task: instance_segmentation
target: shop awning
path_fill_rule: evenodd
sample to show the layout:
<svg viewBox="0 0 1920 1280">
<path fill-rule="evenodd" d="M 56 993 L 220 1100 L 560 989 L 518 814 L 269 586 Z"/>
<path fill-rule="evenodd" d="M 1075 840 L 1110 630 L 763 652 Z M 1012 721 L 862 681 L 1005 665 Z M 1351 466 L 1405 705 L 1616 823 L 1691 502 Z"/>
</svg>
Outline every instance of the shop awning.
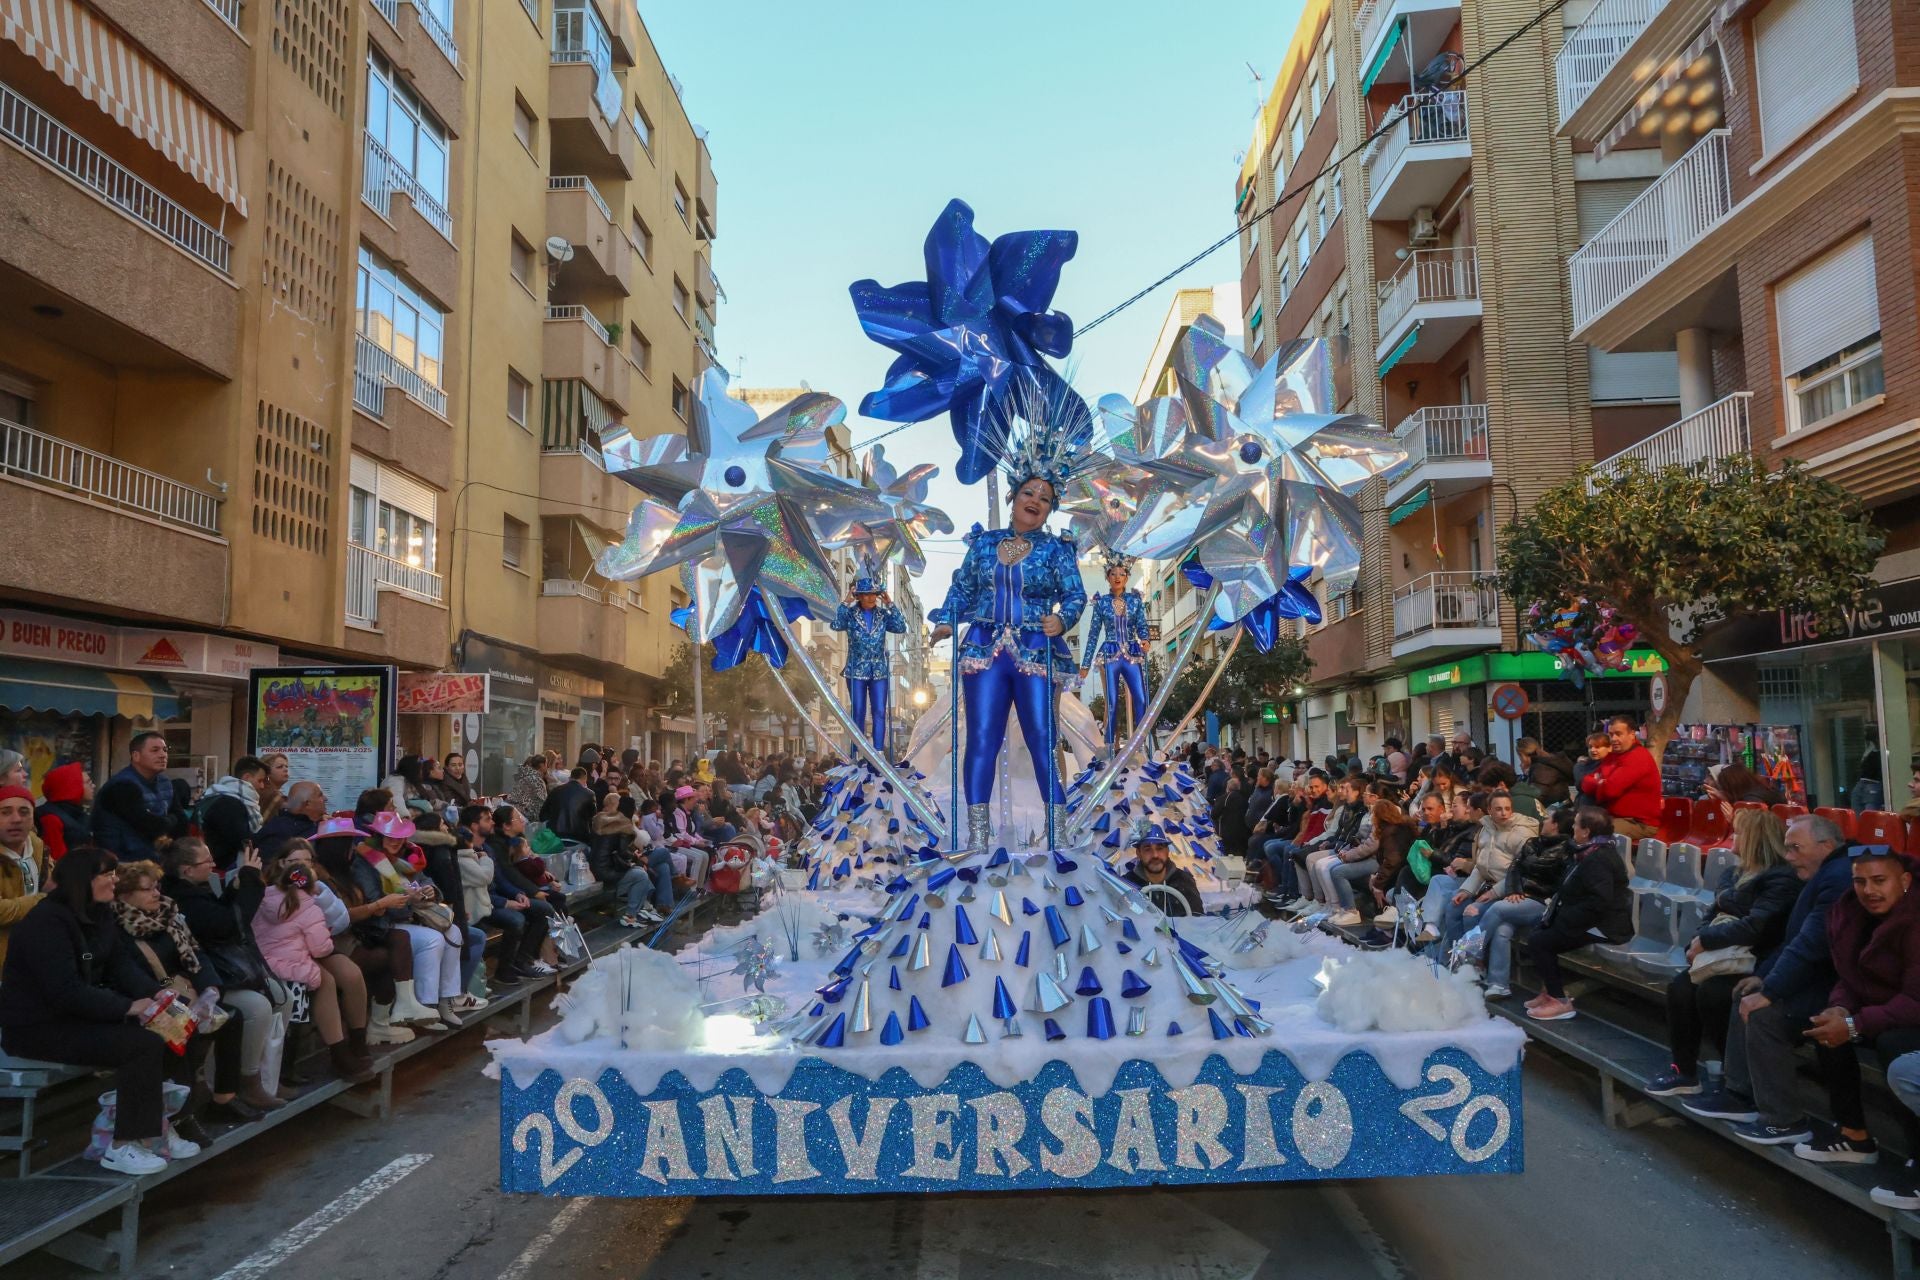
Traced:
<svg viewBox="0 0 1920 1280">
<path fill-rule="evenodd" d="M 1722 31 L 1721 20 L 1717 15 L 1685 48 L 1662 67 L 1657 77 L 1637 94 L 1633 104 L 1594 148 L 1595 157 L 1605 157 L 1615 147 L 1641 129 L 1642 123 L 1652 113 L 1660 113 L 1658 118 L 1664 122 L 1669 91 L 1683 81 L 1702 82 L 1724 80 L 1724 74 L 1717 66 L 1717 47 Z M 1689 97 L 1676 94 L 1681 109 L 1691 116 L 1696 110 Z M 1701 63 L 1712 54 L 1716 62 Z M 1717 105 L 1721 99 L 1716 94 L 1711 100 Z"/>
<path fill-rule="evenodd" d="M 543 387 L 542 422 L 542 446 L 545 451 L 589 450 L 597 456 L 604 433 L 615 423 L 611 410 L 582 379 L 545 379 Z"/>
<path fill-rule="evenodd" d="M 100 670 L 27 660 L 12 660 L 0 666 L 0 706 L 16 712 L 33 711 L 162 720 L 177 719 L 181 714 L 181 697 L 163 678 L 143 674 Z"/>
<path fill-rule="evenodd" d="M 142 138 L 245 217 L 248 207 L 238 188 L 237 132 L 186 91 L 167 72 L 77 0 L 0 0 L 0 33 L 123 126 Z"/>
<path fill-rule="evenodd" d="M 1389 511 L 1389 526 L 1398 524 L 1425 508 L 1432 500 L 1432 491 L 1430 485 L 1422 485 L 1418 490 Z"/>
</svg>

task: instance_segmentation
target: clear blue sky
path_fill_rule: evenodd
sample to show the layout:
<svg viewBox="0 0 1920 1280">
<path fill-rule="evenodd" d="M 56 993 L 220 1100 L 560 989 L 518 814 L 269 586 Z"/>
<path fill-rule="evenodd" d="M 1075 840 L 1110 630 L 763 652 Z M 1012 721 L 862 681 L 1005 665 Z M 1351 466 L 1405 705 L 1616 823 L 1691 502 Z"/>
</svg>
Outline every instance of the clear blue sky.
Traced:
<svg viewBox="0 0 1920 1280">
<path fill-rule="evenodd" d="M 720 195 L 714 268 L 728 297 L 717 318 L 719 354 L 743 386 L 809 385 L 846 401 L 856 443 L 892 426 L 858 417 L 859 399 L 878 386 L 892 355 L 860 332 L 846 288 L 863 276 L 889 284 L 923 277 L 921 246 L 931 222 L 951 197 L 968 201 L 985 236 L 1032 228 L 1072 228 L 1081 238 L 1054 302 L 1078 322 L 1091 319 L 1232 228 L 1232 190 L 1258 102 L 1284 54 L 1301 10 L 1300 0 L 1222 0 L 1200 7 L 1149 0 L 981 0 L 956 5 L 925 0 L 673 0 L 640 5 L 666 67 L 683 82 L 689 117 L 708 130 Z M 1237 256 L 1231 245 L 1079 341 L 1068 366 L 1082 395 L 1133 394 L 1174 289 L 1236 279 Z M 950 478 L 956 451 L 945 415 L 888 439 L 890 460 L 940 464 L 934 495 L 962 532 L 984 516 L 984 486 L 962 487 Z M 919 594 L 933 607 L 960 557 L 958 545 L 932 546 Z M 1247 62 L 1267 78 L 1257 92 Z"/>
</svg>

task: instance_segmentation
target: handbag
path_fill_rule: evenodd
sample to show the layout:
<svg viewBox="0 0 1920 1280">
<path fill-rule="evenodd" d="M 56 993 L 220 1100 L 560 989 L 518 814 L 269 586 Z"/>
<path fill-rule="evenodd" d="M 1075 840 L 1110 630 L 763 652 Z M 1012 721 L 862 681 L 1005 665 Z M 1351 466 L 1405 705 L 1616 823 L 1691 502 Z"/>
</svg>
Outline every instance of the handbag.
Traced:
<svg viewBox="0 0 1920 1280">
<path fill-rule="evenodd" d="M 1432 846 L 1423 838 L 1415 840 L 1409 849 L 1406 860 L 1406 866 L 1418 883 L 1425 885 L 1429 883 L 1433 873 Z"/>
<path fill-rule="evenodd" d="M 421 902 L 413 905 L 412 909 L 414 923 L 444 935 L 455 923 L 452 911 L 446 904 L 438 902 Z"/>
<path fill-rule="evenodd" d="M 238 989 L 265 992 L 268 975 L 266 967 L 254 949 L 243 942 L 230 942 L 202 948 L 202 953 L 212 965 L 223 990 Z"/>
<path fill-rule="evenodd" d="M 145 959 L 150 970 L 163 987 L 172 991 L 184 1000 L 191 1001 L 198 993 L 192 982 L 183 975 L 168 975 L 154 950 L 146 941 L 136 938 L 133 942 Z"/>
<path fill-rule="evenodd" d="M 1730 946 L 1701 951 L 1690 963 L 1688 972 L 1691 981 L 1697 985 L 1717 976 L 1740 976 L 1753 974 L 1756 964 L 1756 958 L 1751 947 L 1743 943 Z M 1739 918 L 1722 912 L 1713 918 L 1708 927 L 1733 922 Z"/>
</svg>

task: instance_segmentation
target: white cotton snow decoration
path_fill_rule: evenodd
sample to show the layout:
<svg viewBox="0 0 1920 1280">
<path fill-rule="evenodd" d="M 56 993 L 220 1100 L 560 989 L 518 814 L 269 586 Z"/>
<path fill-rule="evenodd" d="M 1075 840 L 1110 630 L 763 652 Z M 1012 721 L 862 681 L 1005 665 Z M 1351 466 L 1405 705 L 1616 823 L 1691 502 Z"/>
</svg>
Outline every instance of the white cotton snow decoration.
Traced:
<svg viewBox="0 0 1920 1280">
<path fill-rule="evenodd" d="M 1240 971 L 1266 969 L 1293 959 L 1304 953 L 1307 947 L 1306 936 L 1296 934 L 1282 921 L 1269 921 L 1261 924 L 1245 919 L 1230 921 L 1218 915 L 1182 919 L 1178 926 L 1182 936 L 1223 960 L 1231 970 Z"/>
<path fill-rule="evenodd" d="M 1345 1032 L 1354 1033 L 1376 1029 L 1389 1032 L 1435 1031 L 1461 1027 L 1487 1018 L 1480 990 L 1466 975 L 1438 968 L 1404 951 L 1362 952 L 1344 961 L 1331 962 L 1327 988 L 1316 1003 L 1319 1016 Z"/>
<path fill-rule="evenodd" d="M 568 1043 L 577 1044 L 603 1032 L 611 1034 L 617 1027 L 617 1022 L 603 1027 L 608 1018 L 607 997 L 614 976 L 597 961 L 564 992 L 554 999 L 554 1007 L 563 1013 L 559 1032 Z"/>
<path fill-rule="evenodd" d="M 643 947 L 629 947 L 614 953 L 625 965 L 626 1010 L 621 1026 L 623 1047 L 653 1050 L 693 1048 L 700 1043 L 704 1018 L 700 1010 L 701 996 L 695 980 L 670 954 Z"/>
</svg>

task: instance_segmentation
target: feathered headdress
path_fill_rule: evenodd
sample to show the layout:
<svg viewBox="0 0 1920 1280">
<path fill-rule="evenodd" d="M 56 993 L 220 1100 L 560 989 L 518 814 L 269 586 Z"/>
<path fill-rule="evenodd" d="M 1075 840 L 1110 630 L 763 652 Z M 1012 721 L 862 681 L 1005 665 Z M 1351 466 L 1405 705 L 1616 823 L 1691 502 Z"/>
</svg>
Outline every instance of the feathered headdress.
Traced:
<svg viewBox="0 0 1920 1280">
<path fill-rule="evenodd" d="M 1112 463 L 1112 458 L 1094 448 L 1094 417 L 1084 400 L 1064 383 L 1049 387 L 1034 383 L 1017 384 L 989 425 L 1002 460 L 1002 472 L 1012 492 L 1033 478 L 1046 479 L 1056 492 L 1056 506 L 1074 480 Z"/>
<path fill-rule="evenodd" d="M 1099 553 L 1103 568 L 1103 575 L 1118 570 L 1130 573 L 1135 563 L 1135 559 L 1120 553 L 1107 546 L 1102 546 Z"/>
</svg>

